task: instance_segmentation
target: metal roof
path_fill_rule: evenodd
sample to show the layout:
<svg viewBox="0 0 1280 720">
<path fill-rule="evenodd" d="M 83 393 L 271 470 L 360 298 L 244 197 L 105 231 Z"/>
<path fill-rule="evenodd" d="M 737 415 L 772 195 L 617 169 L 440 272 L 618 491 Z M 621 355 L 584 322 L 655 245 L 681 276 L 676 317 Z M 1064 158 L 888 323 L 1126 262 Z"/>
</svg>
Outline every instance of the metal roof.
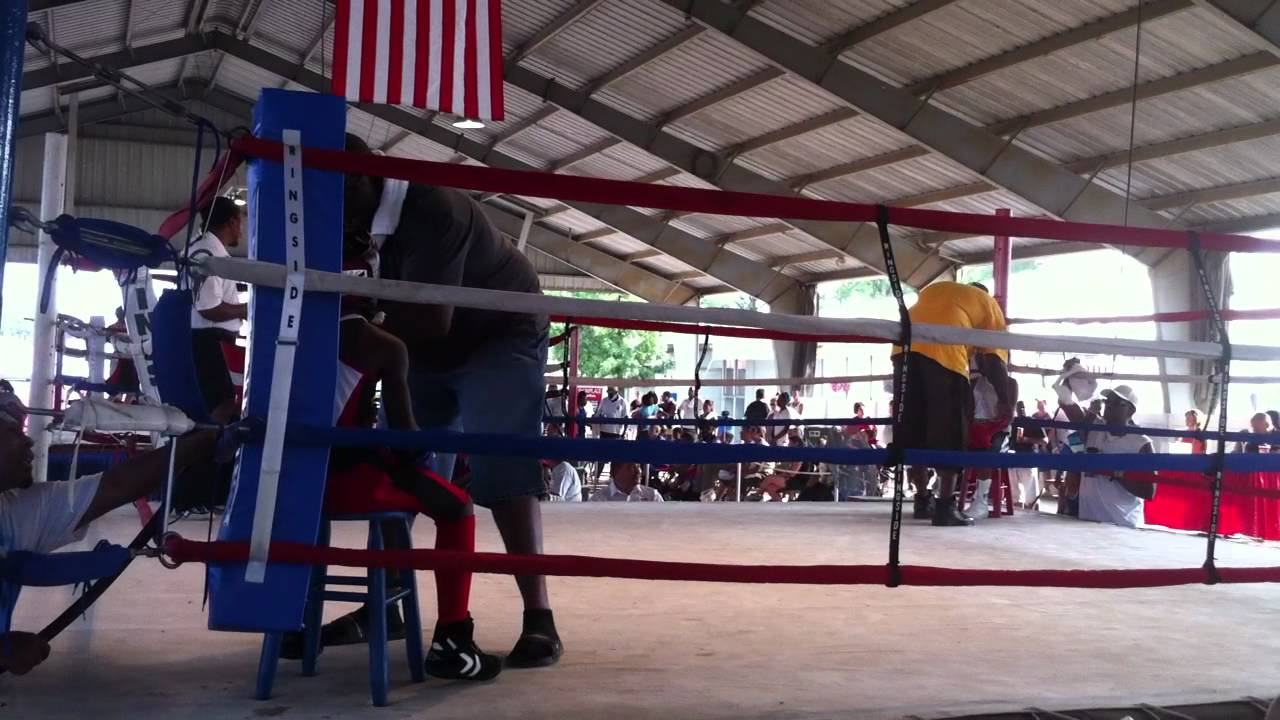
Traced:
<svg viewBox="0 0 1280 720">
<path fill-rule="evenodd" d="M 449 118 L 420 111 L 350 111 L 349 128 L 389 154 L 448 162 L 489 162 L 565 173 L 694 187 L 754 188 L 856 202 L 884 202 L 983 213 L 1006 207 L 1016 215 L 1112 220 L 1116 198 L 1132 197 L 1137 223 L 1253 229 L 1280 222 L 1280 42 L 1239 12 L 1240 3 L 1197 0 L 1052 0 L 773 0 L 724 4 L 717 0 L 503 0 L 504 50 L 508 59 L 507 120 L 474 130 L 455 130 Z M 30 19 L 76 52 L 105 59 L 150 84 L 212 102 L 233 117 L 266 86 L 321 90 L 332 56 L 333 4 L 316 0 L 33 0 Z M 533 212 L 538 226 L 584 251 L 577 270 L 538 259 L 545 278 L 608 274 L 616 284 L 638 273 L 699 291 L 755 290 L 753 272 L 764 287 L 780 291 L 768 277 L 777 271 L 796 284 L 874 272 L 875 251 L 859 229 L 784 220 L 673 214 L 643 209 L 620 215 L 544 199 L 481 196 L 504 213 Z M 1031 176 L 1013 176 L 967 157 L 963 140 L 915 131 L 932 120 L 920 114 L 904 132 L 885 108 L 902 91 L 969 124 L 997 147 L 1016 149 L 1041 169 Z M 23 122 L 57 125 L 72 92 L 103 116 L 112 90 L 49 72 L 49 58 L 29 50 L 25 69 L 33 84 L 22 96 Z M 942 238 L 895 228 L 917 271 L 912 282 L 926 282 L 959 262 L 981 261 L 989 254 L 990 238 Z M 1059 184 L 1091 177 L 1103 195 L 1059 190 L 1072 204 L 1054 205 L 1034 184 Z M 152 208 L 142 184 L 134 197 L 128 184 L 100 190 L 103 204 Z M 772 56 L 772 49 L 796 43 L 829 59 L 817 70 L 805 58 Z M 1015 239 L 1018 253 L 1049 254 L 1079 247 Z M 850 86 L 832 70 L 866 73 L 882 87 Z M 1134 112 L 1135 42 L 1142 27 Z M 1134 164 L 1128 167 L 1132 118 Z M 724 254 L 742 261 L 727 269 Z"/>
</svg>

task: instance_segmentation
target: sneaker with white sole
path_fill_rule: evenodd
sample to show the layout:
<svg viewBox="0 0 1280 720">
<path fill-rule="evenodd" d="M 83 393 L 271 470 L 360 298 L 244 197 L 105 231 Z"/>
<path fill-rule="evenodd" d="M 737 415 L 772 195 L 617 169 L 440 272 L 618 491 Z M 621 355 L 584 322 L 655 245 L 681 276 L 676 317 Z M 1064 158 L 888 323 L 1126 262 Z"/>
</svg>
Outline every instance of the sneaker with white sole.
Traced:
<svg viewBox="0 0 1280 720">
<path fill-rule="evenodd" d="M 474 621 L 469 617 L 465 620 L 445 625 L 437 625 L 425 663 L 425 672 L 433 677 L 454 680 L 487 681 L 497 676 L 502 671 L 502 660 L 496 656 L 482 652 L 473 640 Z"/>
</svg>

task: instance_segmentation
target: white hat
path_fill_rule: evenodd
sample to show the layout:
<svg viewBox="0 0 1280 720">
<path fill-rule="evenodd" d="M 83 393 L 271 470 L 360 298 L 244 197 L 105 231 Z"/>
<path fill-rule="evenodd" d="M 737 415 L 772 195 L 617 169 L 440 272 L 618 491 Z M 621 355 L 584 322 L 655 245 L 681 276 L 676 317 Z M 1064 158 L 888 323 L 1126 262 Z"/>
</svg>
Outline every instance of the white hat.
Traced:
<svg viewBox="0 0 1280 720">
<path fill-rule="evenodd" d="M 1118 385 L 1113 388 L 1108 390 L 1104 390 L 1102 394 L 1106 399 L 1118 398 L 1127 402 L 1136 410 L 1137 406 L 1137 397 L 1135 392 L 1129 385 Z"/>
</svg>

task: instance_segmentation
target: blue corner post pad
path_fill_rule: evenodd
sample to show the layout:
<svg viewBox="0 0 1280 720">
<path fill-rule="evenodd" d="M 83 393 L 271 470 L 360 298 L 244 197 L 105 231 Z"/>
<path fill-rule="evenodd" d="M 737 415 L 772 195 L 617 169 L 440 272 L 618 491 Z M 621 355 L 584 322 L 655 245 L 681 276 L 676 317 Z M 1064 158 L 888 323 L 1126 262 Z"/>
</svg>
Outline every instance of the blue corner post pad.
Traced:
<svg viewBox="0 0 1280 720">
<path fill-rule="evenodd" d="M 291 378 L 272 378 L 282 308 L 283 290 L 256 286 L 251 294 L 245 390 L 245 415 L 267 417 L 272 382 L 292 382 L 288 424 L 332 426 L 337 365 L 339 298 L 333 294 L 305 293 L 300 334 Z M 270 564 L 263 583 L 246 582 L 244 563 L 210 568 L 210 629 L 255 632 L 300 630 L 309 579 L 309 567 Z M 345 144 L 345 101 L 338 96 L 268 89 L 263 91 L 255 110 L 254 132 L 257 137 L 280 142 L 285 129 L 299 130 L 304 148 L 342 149 Z M 317 543 L 328 459 L 328 447 L 285 447 L 271 539 L 312 544 Z M 341 267 L 343 177 L 339 173 L 303 170 L 303 224 L 307 268 L 338 273 Z M 276 161 L 255 160 L 249 165 L 249 257 L 275 263 L 285 263 L 284 167 Z M 247 541 L 251 534 L 264 447 L 260 438 L 243 446 L 219 535 L 220 540 Z"/>
</svg>

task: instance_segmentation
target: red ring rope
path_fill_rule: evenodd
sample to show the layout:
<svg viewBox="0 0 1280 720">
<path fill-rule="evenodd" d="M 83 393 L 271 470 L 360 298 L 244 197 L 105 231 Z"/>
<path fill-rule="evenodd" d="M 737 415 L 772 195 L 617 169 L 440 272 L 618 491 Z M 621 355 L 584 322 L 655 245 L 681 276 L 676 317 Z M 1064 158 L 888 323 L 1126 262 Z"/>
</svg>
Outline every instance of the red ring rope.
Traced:
<svg viewBox="0 0 1280 720">
<path fill-rule="evenodd" d="M 566 321 L 578 324 L 611 328 L 712 336 L 803 342 L 888 343 L 892 341 L 879 338 L 858 335 L 801 333 L 729 326 L 713 326 L 655 321 L 585 317 L 550 316 L 550 320 L 557 323 Z"/>
<path fill-rule="evenodd" d="M 312 546 L 298 543 L 272 542 L 269 556 L 272 562 L 290 564 L 479 572 L 492 574 L 588 577 L 696 582 L 807 584 L 816 585 L 885 585 L 889 579 L 888 567 L 881 565 L 812 565 L 808 566 L 746 565 L 670 562 L 562 555 L 512 555 L 496 553 L 470 553 L 429 549 L 401 550 L 370 550 Z M 1160 587 L 1205 583 L 1211 578 L 1204 568 L 1084 570 L 1004 570 L 901 566 L 901 584 L 917 586 L 993 586 L 1113 589 Z M 225 564 L 244 562 L 248 555 L 248 542 L 197 542 L 174 535 L 165 539 L 165 551 L 174 561 Z M 1280 567 L 1254 567 L 1246 568 L 1218 568 L 1220 583 L 1280 582 Z"/>
<path fill-rule="evenodd" d="M 389 178 L 468 190 L 597 203 L 747 217 L 766 217 L 853 222 L 876 222 L 878 206 L 789 196 L 723 191 L 548 173 L 540 171 L 514 170 L 351 153 L 345 151 L 304 148 L 303 165 L 315 169 Z M 1189 248 L 1187 231 L 1026 218 L 1001 217 L 982 214 L 890 207 L 889 224 L 926 230 L 981 235 L 995 235 L 1130 246 Z M 1205 233 L 1199 235 L 1200 247 L 1208 251 L 1280 252 L 1280 242 L 1240 235 Z M 232 141 L 232 150 L 248 156 L 280 162 L 284 154 L 281 143 L 245 136 Z"/>
</svg>

